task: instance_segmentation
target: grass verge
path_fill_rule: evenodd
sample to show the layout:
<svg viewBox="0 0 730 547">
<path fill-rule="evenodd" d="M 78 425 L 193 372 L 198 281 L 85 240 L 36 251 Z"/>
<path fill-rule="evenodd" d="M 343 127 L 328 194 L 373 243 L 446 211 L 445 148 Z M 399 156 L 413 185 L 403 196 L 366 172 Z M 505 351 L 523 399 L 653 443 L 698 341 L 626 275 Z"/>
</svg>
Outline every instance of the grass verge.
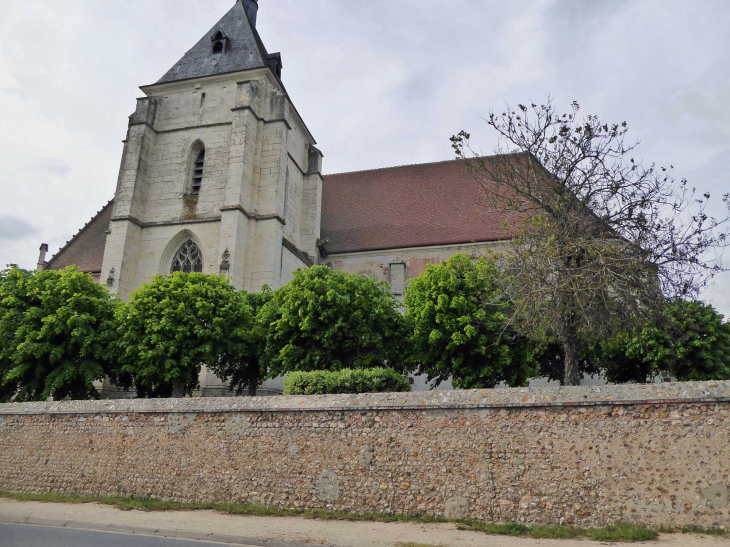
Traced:
<svg viewBox="0 0 730 547">
<path fill-rule="evenodd" d="M 705 528 L 693 525 L 689 526 L 682 527 L 681 532 L 686 533 L 706 535 L 719 536 L 730 536 L 730 531 L 717 528 Z"/>
<path fill-rule="evenodd" d="M 150 498 L 73 496 L 57 494 L 31 494 L 7 492 L 0 492 L 0 497 L 23 501 L 75 504 L 96 503 L 113 506 L 123 510 L 160 511 L 180 511 L 211 510 L 228 514 L 253 516 L 296 517 L 323 520 L 363 521 L 378 522 L 455 523 L 458 529 L 483 532 L 492 535 L 505 535 L 547 539 L 546 538 L 562 539 L 583 537 L 602 542 L 627 542 L 646 541 L 656 539 L 660 532 L 667 533 L 672 531 L 666 528 L 656 530 L 634 524 L 620 523 L 599 528 L 586 529 L 572 526 L 530 526 L 514 523 L 497 524 L 473 520 L 455 519 L 417 515 L 393 515 L 374 513 L 356 513 L 332 511 L 316 509 L 290 509 L 231 503 L 184 503 L 158 500 Z M 684 527 L 681 532 L 725 536 L 729 533 L 720 529 L 707 529 L 696 527 Z"/>
<path fill-rule="evenodd" d="M 557 525 L 549 526 L 528 526 L 514 523 L 496 524 L 477 521 L 464 521 L 459 525 L 461 529 L 480 531 L 494 535 L 503 535 L 520 536 L 544 539 L 566 539 L 583 537 L 602 542 L 629 542 L 655 540 L 660 532 L 640 525 L 621 523 L 598 528 L 587 529 L 578 527 Z"/>
</svg>

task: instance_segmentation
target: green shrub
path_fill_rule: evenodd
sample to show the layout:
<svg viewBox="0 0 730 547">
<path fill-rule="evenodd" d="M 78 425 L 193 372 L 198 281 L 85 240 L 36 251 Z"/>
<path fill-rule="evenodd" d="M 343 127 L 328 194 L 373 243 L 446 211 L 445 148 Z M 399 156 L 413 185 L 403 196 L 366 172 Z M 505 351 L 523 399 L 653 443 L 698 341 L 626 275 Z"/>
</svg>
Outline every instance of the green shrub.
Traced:
<svg viewBox="0 0 730 547">
<path fill-rule="evenodd" d="M 284 382 L 285 388 L 285 395 L 308 395 L 331 394 L 361 393 L 398 392 L 410 392 L 411 388 L 408 378 L 391 369 L 378 368 L 363 370 L 345 369 L 333 372 L 328 371 L 294 372 L 288 375 Z"/>
<path fill-rule="evenodd" d="M 267 330 L 263 364 L 272 378 L 297 371 L 364 369 L 382 367 L 385 363 L 390 368 L 402 368 L 404 359 L 407 334 L 405 320 L 398 310 L 400 305 L 390 292 L 386 284 L 358 275 L 351 275 L 322 266 L 295 271 L 292 280 L 272 294 L 270 299 L 258 313 L 257 322 Z"/>
</svg>

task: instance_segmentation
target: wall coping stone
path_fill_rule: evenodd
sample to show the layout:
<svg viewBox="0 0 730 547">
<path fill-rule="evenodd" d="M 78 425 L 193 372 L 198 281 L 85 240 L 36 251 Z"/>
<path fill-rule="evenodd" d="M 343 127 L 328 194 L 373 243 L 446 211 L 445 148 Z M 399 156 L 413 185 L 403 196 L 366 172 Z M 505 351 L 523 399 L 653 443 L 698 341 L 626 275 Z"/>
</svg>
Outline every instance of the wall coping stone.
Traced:
<svg viewBox="0 0 730 547">
<path fill-rule="evenodd" d="M 514 388 L 346 395 L 205 398 L 35 402 L 0 404 L 0 415 L 74 414 L 175 413 L 225 413 L 379 411 L 467 409 L 487 409 L 610 406 L 620 406 L 644 404 L 681 404 L 694 403 L 707 404 L 730 403 L 730 380 L 701 382 L 591 386 Z"/>
</svg>

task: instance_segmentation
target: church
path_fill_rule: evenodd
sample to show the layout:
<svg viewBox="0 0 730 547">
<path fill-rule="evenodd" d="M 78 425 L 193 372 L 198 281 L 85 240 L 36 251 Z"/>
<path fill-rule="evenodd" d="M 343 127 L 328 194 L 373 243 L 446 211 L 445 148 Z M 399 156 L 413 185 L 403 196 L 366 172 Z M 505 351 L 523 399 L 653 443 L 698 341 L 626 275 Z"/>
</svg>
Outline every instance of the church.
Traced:
<svg viewBox="0 0 730 547">
<path fill-rule="evenodd" d="M 42 245 L 38 269 L 61 269 L 74 264 L 125 301 L 137 287 L 159 275 L 179 271 L 226 275 L 234 287 L 257 293 L 265 284 L 275 289 L 287 283 L 297 269 L 319 264 L 389 282 L 394 295 L 401 297 L 410 279 L 419 275 L 429 264 L 442 262 L 457 253 L 469 253 L 498 244 L 505 238 L 500 215 L 476 210 L 479 188 L 460 160 L 323 175 L 326 145 L 319 147 L 284 86 L 282 54 L 268 52 L 256 28 L 258 0 L 236 0 L 233 8 L 154 84 L 145 85 L 129 120 L 114 197 L 63 247 L 46 262 L 47 245 Z M 203 395 L 228 391 L 210 374 L 201 381 Z"/>
</svg>

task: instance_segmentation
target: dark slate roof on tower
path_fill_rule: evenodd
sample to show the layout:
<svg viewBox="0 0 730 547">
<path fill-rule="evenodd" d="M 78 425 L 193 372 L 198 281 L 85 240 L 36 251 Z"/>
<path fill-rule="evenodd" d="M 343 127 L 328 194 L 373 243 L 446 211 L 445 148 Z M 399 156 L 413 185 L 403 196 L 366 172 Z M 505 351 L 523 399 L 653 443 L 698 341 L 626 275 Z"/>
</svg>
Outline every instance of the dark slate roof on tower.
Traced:
<svg viewBox="0 0 730 547">
<path fill-rule="evenodd" d="M 243 4 L 244 0 L 236 0 L 234 7 L 156 83 L 164 83 L 252 69 L 266 67 L 268 54 L 255 28 L 247 15 Z M 213 43 L 212 38 L 220 30 L 228 40 L 224 53 L 213 53 Z"/>
</svg>

